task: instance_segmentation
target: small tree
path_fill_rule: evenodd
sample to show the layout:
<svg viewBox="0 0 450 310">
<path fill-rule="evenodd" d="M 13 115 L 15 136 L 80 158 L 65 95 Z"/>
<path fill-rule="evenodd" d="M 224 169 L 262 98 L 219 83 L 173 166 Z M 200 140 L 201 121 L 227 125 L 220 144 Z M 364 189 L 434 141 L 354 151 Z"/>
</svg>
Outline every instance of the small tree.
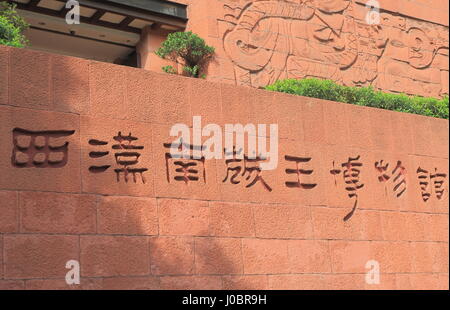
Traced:
<svg viewBox="0 0 450 310">
<path fill-rule="evenodd" d="M 0 2 L 0 44 L 16 47 L 23 47 L 27 45 L 28 41 L 22 33 L 30 26 L 26 22 L 22 17 L 18 15 L 15 4 L 10 4 L 6 2 Z"/>
<path fill-rule="evenodd" d="M 201 72 L 208 60 L 214 54 L 215 50 L 214 48 L 207 45 L 204 40 L 197 35 L 190 32 L 176 32 L 168 35 L 167 39 L 163 42 L 161 47 L 155 52 L 160 58 L 171 60 L 177 63 L 181 62 L 183 65 L 183 73 L 188 76 L 197 78 L 201 76 Z M 162 68 L 165 72 L 174 74 L 178 71 L 172 66 L 166 66 Z"/>
</svg>

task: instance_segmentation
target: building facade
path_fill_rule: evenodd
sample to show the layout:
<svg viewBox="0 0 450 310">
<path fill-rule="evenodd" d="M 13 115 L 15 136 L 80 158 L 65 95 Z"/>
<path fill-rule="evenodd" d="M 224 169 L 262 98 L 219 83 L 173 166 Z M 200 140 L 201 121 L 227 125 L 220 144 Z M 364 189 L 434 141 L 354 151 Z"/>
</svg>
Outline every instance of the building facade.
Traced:
<svg viewBox="0 0 450 310">
<path fill-rule="evenodd" d="M 80 1 L 82 25 L 68 25 L 64 23 L 65 13 L 64 1 L 46 0 L 34 1 L 17 1 L 22 13 L 33 24 L 29 34 L 33 48 L 139 67 L 158 72 L 168 63 L 158 58 L 154 53 L 170 32 L 189 30 L 199 35 L 216 48 L 216 56 L 208 65 L 207 76 L 208 80 L 255 87 L 263 87 L 280 79 L 313 77 L 333 80 L 347 86 L 371 86 L 384 91 L 423 96 L 438 97 L 448 95 L 449 63 L 448 1 L 441 0 L 423 1 L 389 1 L 343 0 L 324 1 L 302 0 L 244 0 L 110 1 Z"/>
<path fill-rule="evenodd" d="M 57 28 L 68 12 L 55 1 L 21 1 L 20 12 L 30 18 L 31 48 L 0 47 L 0 289 L 206 289 L 211 290 L 274 289 L 449 289 L 449 124 L 447 120 L 261 90 L 260 87 L 286 77 L 326 77 L 347 85 L 372 85 L 383 90 L 439 97 L 447 93 L 443 82 L 448 76 L 448 26 L 444 1 L 380 1 L 380 23 L 369 26 L 363 22 L 368 9 L 358 1 L 239 1 L 199 0 L 171 2 L 161 1 L 126 1 L 79 1 L 84 8 L 80 28 Z M 209 65 L 207 81 L 159 72 L 165 63 L 152 53 L 170 31 L 193 30 L 216 48 L 216 56 Z M 231 125 L 248 125 L 244 143 L 275 149 L 277 166 L 263 170 L 259 164 L 267 159 L 259 153 L 237 156 L 238 144 L 214 148 L 219 157 L 208 158 L 203 152 L 213 133 L 225 138 Z M 181 141 L 188 151 L 203 151 L 199 157 L 175 157 L 173 127 L 186 129 L 188 138 Z M 272 143 L 272 132 L 258 129 L 276 125 L 276 143 Z M 259 131 L 250 132 L 252 125 Z"/>
</svg>

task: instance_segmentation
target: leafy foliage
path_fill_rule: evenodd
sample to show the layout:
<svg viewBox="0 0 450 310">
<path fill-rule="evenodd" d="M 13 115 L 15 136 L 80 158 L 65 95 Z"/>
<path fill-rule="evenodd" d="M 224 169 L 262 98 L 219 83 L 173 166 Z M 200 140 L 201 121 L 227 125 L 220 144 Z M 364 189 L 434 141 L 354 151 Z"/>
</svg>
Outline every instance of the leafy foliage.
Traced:
<svg viewBox="0 0 450 310">
<path fill-rule="evenodd" d="M 209 58 L 214 54 L 215 50 L 214 48 L 207 45 L 204 40 L 197 35 L 191 32 L 176 32 L 168 35 L 168 38 L 163 42 L 161 47 L 155 52 L 159 57 L 177 62 L 183 62 L 183 73 L 189 76 L 197 78 L 201 76 L 201 70 Z M 163 71 L 170 73 L 174 73 L 174 68 L 170 66 L 163 67 Z"/>
<path fill-rule="evenodd" d="M 167 73 L 170 74 L 177 74 L 177 70 L 172 66 L 169 65 L 162 67 L 162 70 Z"/>
<path fill-rule="evenodd" d="M 16 5 L 5 2 L 0 2 L 0 44 L 16 47 L 23 47 L 27 45 L 28 41 L 22 33 L 28 28 L 28 25 L 22 17 L 17 14 L 16 9 Z"/>
<path fill-rule="evenodd" d="M 304 96 L 364 106 L 371 107 L 435 117 L 438 118 L 449 119 L 449 98 L 447 96 L 442 99 L 420 97 L 418 96 L 408 96 L 404 94 L 393 94 L 375 90 L 371 87 L 350 87 L 342 86 L 330 80 L 310 79 L 305 79 L 299 80 L 293 79 L 279 80 L 275 83 L 266 87 L 267 90 L 275 91 Z"/>
</svg>

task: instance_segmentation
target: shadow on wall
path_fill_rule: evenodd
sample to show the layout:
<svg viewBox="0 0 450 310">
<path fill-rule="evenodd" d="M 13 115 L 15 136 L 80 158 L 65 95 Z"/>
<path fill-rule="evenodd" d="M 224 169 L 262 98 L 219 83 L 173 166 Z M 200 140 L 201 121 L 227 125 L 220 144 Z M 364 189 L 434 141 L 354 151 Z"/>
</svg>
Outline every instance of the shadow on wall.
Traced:
<svg viewBox="0 0 450 310">
<path fill-rule="evenodd" d="M 26 50 L 0 47 L 1 60 L 9 59 L 9 70 L 1 76 L 8 79 L 0 93 L 1 130 L 10 134 L 0 135 L 1 145 L 12 145 L 0 151 L 4 174 L 0 182 L 1 194 L 12 195 L 15 205 L 0 203 L 11 211 L 11 220 L 19 225 L 1 226 L 4 272 L 0 274 L 1 287 L 12 288 L 45 289 L 222 289 L 227 275 L 243 275 L 241 239 L 217 239 L 209 237 L 209 202 L 135 197 L 115 193 L 105 194 L 113 184 L 102 184 L 93 191 L 84 187 L 82 175 L 88 174 L 83 163 L 86 157 L 99 158 L 103 153 L 85 151 L 85 136 L 82 131 L 97 127 L 84 126 L 84 118 L 98 118 L 91 109 L 92 84 L 90 70 L 93 62 L 81 59 Z M 79 260 L 81 268 L 81 285 L 69 287 L 65 282 L 66 264 L 70 260 Z M 179 215 L 176 211 L 190 204 L 200 204 L 207 216 L 198 220 L 194 215 Z M 203 221 L 205 230 L 194 236 L 185 222 Z M 249 283 L 246 288 L 253 289 Z M 89 135 L 97 134 L 89 131 Z"/>
</svg>

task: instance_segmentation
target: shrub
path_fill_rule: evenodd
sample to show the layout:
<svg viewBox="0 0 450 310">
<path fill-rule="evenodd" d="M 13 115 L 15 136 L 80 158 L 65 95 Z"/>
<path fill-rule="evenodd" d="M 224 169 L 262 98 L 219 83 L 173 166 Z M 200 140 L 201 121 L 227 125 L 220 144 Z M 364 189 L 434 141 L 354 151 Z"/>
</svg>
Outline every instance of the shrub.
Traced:
<svg viewBox="0 0 450 310">
<path fill-rule="evenodd" d="M 172 66 L 169 65 L 162 67 L 162 70 L 167 73 L 170 74 L 177 74 L 177 70 Z"/>
<path fill-rule="evenodd" d="M 214 54 L 215 50 L 214 48 L 207 45 L 204 40 L 197 35 L 190 32 L 176 32 L 168 35 L 168 38 L 163 42 L 161 47 L 156 52 L 157 55 L 162 58 L 171 60 L 177 63 L 181 61 L 183 65 L 183 74 L 195 78 L 201 77 L 201 72 L 207 61 Z M 171 66 L 165 66 L 162 71 L 169 73 L 176 73 L 176 69 Z"/>
<path fill-rule="evenodd" d="M 28 28 L 28 24 L 24 21 L 25 20 L 16 13 L 16 4 L 10 4 L 6 2 L 0 2 L 0 44 L 16 47 L 23 47 L 27 45 L 28 41 L 22 33 Z"/>
<path fill-rule="evenodd" d="M 280 80 L 273 84 L 266 87 L 267 90 L 275 91 L 316 98 L 364 106 L 423 115 L 446 119 L 449 119 L 449 98 L 447 96 L 442 99 L 420 97 L 418 96 L 408 96 L 404 94 L 393 94 L 375 90 L 371 87 L 350 87 L 342 86 L 330 80 L 323 80 L 311 78 L 299 80 L 293 79 Z"/>
</svg>

